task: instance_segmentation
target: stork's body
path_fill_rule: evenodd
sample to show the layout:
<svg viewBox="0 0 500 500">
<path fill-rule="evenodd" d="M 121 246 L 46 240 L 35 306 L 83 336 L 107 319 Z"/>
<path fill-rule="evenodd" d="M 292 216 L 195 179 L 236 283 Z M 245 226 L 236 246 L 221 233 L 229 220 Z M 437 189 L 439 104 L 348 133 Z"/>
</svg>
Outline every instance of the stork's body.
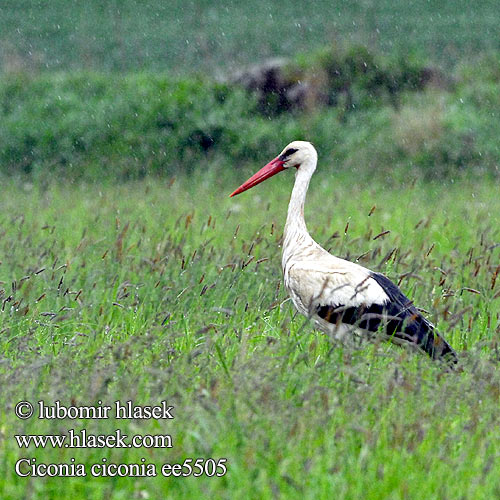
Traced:
<svg viewBox="0 0 500 500">
<path fill-rule="evenodd" d="M 435 330 L 433 325 L 422 316 L 403 293 L 388 278 L 349 261 L 333 256 L 313 240 L 307 230 L 304 218 L 304 206 L 309 182 L 317 164 L 317 152 L 309 142 L 295 141 L 287 146 L 280 155 L 253 176 L 230 196 L 236 195 L 286 168 L 296 167 L 296 179 L 290 200 L 284 234 L 282 264 L 285 286 L 297 310 L 304 315 L 312 319 L 320 330 L 338 338 L 353 333 L 369 336 L 385 336 L 398 343 L 409 343 L 419 347 L 434 358 L 447 357 L 456 360 L 456 354 Z"/>
</svg>

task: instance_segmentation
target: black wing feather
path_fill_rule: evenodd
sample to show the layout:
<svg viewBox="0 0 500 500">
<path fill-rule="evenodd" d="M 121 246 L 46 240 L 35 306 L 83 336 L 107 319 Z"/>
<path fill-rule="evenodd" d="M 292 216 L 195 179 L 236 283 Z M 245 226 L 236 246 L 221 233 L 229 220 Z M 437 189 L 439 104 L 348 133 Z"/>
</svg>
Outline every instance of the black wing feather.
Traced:
<svg viewBox="0 0 500 500">
<path fill-rule="evenodd" d="M 362 329 L 374 332 L 383 329 L 387 335 L 416 344 L 433 358 L 449 357 L 455 364 L 457 360 L 456 353 L 434 328 L 432 324 L 422 316 L 412 303 L 395 284 L 382 274 L 372 272 L 371 276 L 383 289 L 390 299 L 385 305 L 375 304 L 367 304 L 356 307 L 320 305 L 317 310 L 318 316 L 331 323 L 342 323 L 356 326 Z"/>
</svg>

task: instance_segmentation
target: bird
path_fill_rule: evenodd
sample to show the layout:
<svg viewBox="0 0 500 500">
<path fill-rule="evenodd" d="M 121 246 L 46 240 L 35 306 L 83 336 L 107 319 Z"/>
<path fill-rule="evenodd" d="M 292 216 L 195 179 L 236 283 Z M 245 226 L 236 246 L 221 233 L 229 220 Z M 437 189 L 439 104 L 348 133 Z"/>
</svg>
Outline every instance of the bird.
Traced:
<svg viewBox="0 0 500 500">
<path fill-rule="evenodd" d="M 432 358 L 453 365 L 458 362 L 457 354 L 436 329 L 393 282 L 383 274 L 372 271 L 356 263 L 342 259 L 329 253 L 312 238 L 307 229 L 304 216 L 304 207 L 310 180 L 317 167 L 317 151 L 311 143 L 306 141 L 293 141 L 284 148 L 281 153 L 230 194 L 232 198 L 284 170 L 295 169 L 295 181 L 289 203 L 287 217 L 283 233 L 282 266 L 285 287 L 297 311 L 313 321 L 317 329 L 337 339 L 344 339 L 356 336 L 387 339 L 395 343 L 413 347 L 428 354 Z"/>
</svg>

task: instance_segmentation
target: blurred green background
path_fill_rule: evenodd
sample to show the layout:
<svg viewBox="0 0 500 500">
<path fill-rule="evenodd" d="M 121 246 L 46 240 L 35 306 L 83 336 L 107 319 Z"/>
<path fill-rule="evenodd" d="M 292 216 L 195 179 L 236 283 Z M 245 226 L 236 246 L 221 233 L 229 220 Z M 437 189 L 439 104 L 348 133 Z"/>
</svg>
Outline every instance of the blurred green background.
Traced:
<svg viewBox="0 0 500 500">
<path fill-rule="evenodd" d="M 212 74 L 222 70 L 229 70 L 276 55 L 293 56 L 298 52 L 306 52 L 337 39 L 369 46 L 384 53 L 396 50 L 419 50 L 433 61 L 451 68 L 459 61 L 483 51 L 500 48 L 498 20 L 498 2 L 491 0 L 476 1 L 416 0 L 405 2 L 364 0 L 338 1 L 317 0 L 309 2 L 291 1 L 212 1 L 112 0 L 108 1 L 90 0 L 83 2 L 76 0 L 3 0 L 1 12 L 1 57 L 3 70 L 15 67 L 56 70 L 108 70 L 119 71 L 144 70 L 167 71 L 174 74 L 197 73 Z"/>
<path fill-rule="evenodd" d="M 0 496 L 2 500 L 235 498 L 248 499 L 500 499 L 500 369 L 500 196 L 500 10 L 497 1 L 262 1 L 0 0 Z M 295 138 L 309 140 L 318 148 L 319 164 L 306 204 L 306 219 L 313 238 L 334 254 L 388 275 L 417 304 L 459 354 L 460 368 L 450 373 L 426 357 L 385 342 L 337 343 L 295 313 L 282 284 L 280 257 L 285 210 L 293 179 L 285 173 L 232 200 L 227 195 Z M 187 458 L 228 458 L 225 477 L 18 477 L 13 466 L 23 456 L 41 463 L 100 463 L 103 458 L 118 463 L 182 463 Z M 129 400 L 150 406 L 165 400 L 176 407 L 175 420 L 20 420 L 13 415 L 16 401 L 87 405 Z M 174 448 L 19 448 L 13 435 L 66 434 L 70 428 L 108 436 L 118 427 L 125 434 L 172 434 Z"/>
<path fill-rule="evenodd" d="M 55 172 L 69 179 L 138 178 L 145 175 L 192 171 L 197 163 L 208 160 L 228 168 L 266 159 L 280 145 L 301 136 L 314 142 L 327 159 L 335 158 L 335 168 L 406 175 L 408 170 L 429 178 L 464 174 L 497 176 L 500 155 L 497 138 L 500 134 L 500 42 L 497 3 L 493 1 L 469 2 L 422 1 L 275 2 L 88 1 L 6 1 L 2 3 L 0 45 L 0 173 L 47 177 Z M 273 82 L 263 79 L 262 63 L 275 57 L 281 57 Z M 249 82 L 245 69 L 256 64 L 259 82 Z"/>
</svg>

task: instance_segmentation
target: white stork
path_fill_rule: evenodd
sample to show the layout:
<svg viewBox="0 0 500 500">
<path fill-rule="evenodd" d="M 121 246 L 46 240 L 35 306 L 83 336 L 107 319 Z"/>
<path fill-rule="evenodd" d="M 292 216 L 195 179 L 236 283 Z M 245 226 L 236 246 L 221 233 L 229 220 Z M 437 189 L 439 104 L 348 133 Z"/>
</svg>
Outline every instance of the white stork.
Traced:
<svg viewBox="0 0 500 500">
<path fill-rule="evenodd" d="M 413 344 L 434 358 L 442 358 L 457 363 L 457 357 L 450 345 L 441 337 L 430 322 L 422 316 L 409 299 L 385 276 L 348 261 L 333 256 L 312 239 L 307 230 L 304 218 L 304 204 L 309 183 L 317 164 L 317 152 L 311 143 L 303 141 L 294 141 L 284 148 L 280 154 L 250 178 L 229 196 L 234 196 L 291 167 L 296 167 L 296 178 L 289 204 L 284 236 L 282 263 L 285 286 L 297 311 L 314 321 L 318 329 L 337 338 L 341 338 L 350 333 L 360 333 L 370 337 L 381 335 L 398 344 Z"/>
</svg>

